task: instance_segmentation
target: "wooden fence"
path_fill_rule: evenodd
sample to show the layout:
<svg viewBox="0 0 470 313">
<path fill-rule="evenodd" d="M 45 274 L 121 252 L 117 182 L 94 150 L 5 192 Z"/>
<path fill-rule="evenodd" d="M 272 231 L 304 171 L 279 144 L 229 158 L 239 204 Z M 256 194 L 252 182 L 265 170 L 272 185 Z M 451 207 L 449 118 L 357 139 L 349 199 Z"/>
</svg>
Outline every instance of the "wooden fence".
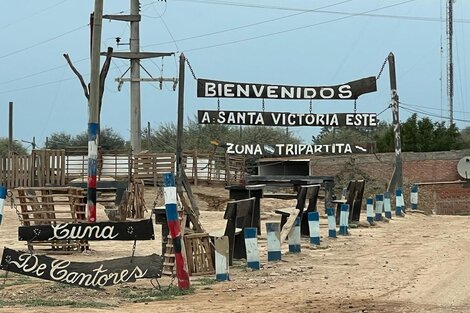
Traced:
<svg viewBox="0 0 470 313">
<path fill-rule="evenodd" d="M 86 181 L 88 165 L 88 157 L 85 149 L 78 150 L 34 150 L 31 155 L 14 155 L 4 158 L 0 158 L 0 184 L 9 188 L 26 187 L 63 186 L 72 181 Z M 98 179 L 110 178 L 117 180 L 127 180 L 131 178 L 144 181 L 148 185 L 160 185 L 162 181 L 162 174 L 166 172 L 175 172 L 175 155 L 171 153 L 146 153 L 133 156 L 126 152 L 114 152 L 98 153 Z M 192 151 L 183 154 L 183 163 L 188 179 L 195 184 L 202 182 L 217 182 L 229 184 L 239 184 L 244 181 L 245 163 L 244 157 L 218 153 L 214 154 Z"/>
</svg>

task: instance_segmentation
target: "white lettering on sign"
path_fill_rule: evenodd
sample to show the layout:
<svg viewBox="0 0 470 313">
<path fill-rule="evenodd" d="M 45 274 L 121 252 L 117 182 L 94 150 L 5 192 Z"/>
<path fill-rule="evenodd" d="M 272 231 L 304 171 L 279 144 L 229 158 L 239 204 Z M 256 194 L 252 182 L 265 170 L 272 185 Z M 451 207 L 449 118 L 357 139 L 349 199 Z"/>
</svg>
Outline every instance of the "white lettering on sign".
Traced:
<svg viewBox="0 0 470 313">
<path fill-rule="evenodd" d="M 317 145 L 313 144 L 277 144 L 273 145 L 251 144 L 241 144 L 227 143 L 227 148 L 226 152 L 230 154 L 260 155 L 279 155 L 288 156 L 297 155 L 320 154 L 324 153 L 333 154 L 341 154 L 362 153 L 367 152 L 367 149 L 357 145 L 353 146 L 347 143 L 341 143 Z"/>
<path fill-rule="evenodd" d="M 49 238 L 49 240 L 74 239 L 83 239 L 92 237 L 98 239 L 108 239 L 110 240 L 115 238 L 119 235 L 114 233 L 114 226 L 110 226 L 100 227 L 99 225 L 93 226 L 74 226 L 68 229 L 68 224 L 58 224 L 56 225 L 51 225 L 53 232 L 53 237 Z"/>
</svg>

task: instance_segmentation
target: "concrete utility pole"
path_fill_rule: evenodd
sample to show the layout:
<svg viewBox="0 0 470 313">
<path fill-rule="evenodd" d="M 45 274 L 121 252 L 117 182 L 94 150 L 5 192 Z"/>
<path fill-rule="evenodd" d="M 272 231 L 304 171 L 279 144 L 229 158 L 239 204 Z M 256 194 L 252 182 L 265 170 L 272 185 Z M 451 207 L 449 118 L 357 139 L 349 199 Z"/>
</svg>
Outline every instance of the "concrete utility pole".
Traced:
<svg viewBox="0 0 470 313">
<path fill-rule="evenodd" d="M 137 155 L 141 150 L 141 105 L 140 82 L 145 81 L 158 81 L 161 83 L 164 81 L 172 81 L 175 85 L 177 81 L 175 78 L 152 78 L 142 79 L 140 76 L 140 59 L 170 56 L 175 53 L 166 53 L 140 52 L 140 33 L 139 24 L 141 19 L 140 12 L 140 0 L 130 0 L 130 15 L 104 15 L 103 17 L 107 19 L 114 20 L 125 21 L 130 22 L 131 35 L 129 44 L 130 46 L 130 52 L 113 52 L 112 56 L 116 58 L 130 59 L 130 79 L 120 78 L 116 79 L 120 84 L 125 81 L 130 81 L 131 87 L 130 93 L 131 103 L 130 117 L 131 143 L 132 152 Z"/>
<path fill-rule="evenodd" d="M 94 18 L 93 19 L 91 55 L 91 69 L 89 105 L 88 138 L 88 171 L 87 194 L 87 218 L 89 222 L 96 222 L 96 206 L 97 164 L 98 148 L 99 124 L 100 83 L 100 52 L 103 9 L 103 0 L 95 0 Z"/>
<path fill-rule="evenodd" d="M 140 89 L 140 59 L 134 58 L 130 60 L 131 81 L 130 85 L 131 108 L 130 112 L 131 128 L 131 146 L 134 153 L 139 153 L 141 150 L 140 130 L 141 132 L 141 112 Z M 139 21 L 130 21 L 130 49 L 131 53 L 139 53 L 140 49 L 140 38 Z M 139 16 L 140 6 L 139 0 L 131 0 L 130 9 L 130 14 Z"/>
<path fill-rule="evenodd" d="M 13 102 L 9 102 L 9 128 L 8 135 L 9 133 L 8 150 L 9 154 L 11 154 L 13 147 Z"/>
<path fill-rule="evenodd" d="M 395 187 L 402 188 L 403 186 L 402 164 L 401 145 L 401 136 L 399 114 L 399 98 L 397 92 L 395 62 L 393 53 L 390 53 L 388 57 L 389 71 L 390 78 L 391 96 L 391 104 L 393 121 L 392 121 L 394 132 L 395 156 L 395 166 L 393 174 L 387 189 L 387 191 L 392 192 L 397 188 Z"/>
</svg>

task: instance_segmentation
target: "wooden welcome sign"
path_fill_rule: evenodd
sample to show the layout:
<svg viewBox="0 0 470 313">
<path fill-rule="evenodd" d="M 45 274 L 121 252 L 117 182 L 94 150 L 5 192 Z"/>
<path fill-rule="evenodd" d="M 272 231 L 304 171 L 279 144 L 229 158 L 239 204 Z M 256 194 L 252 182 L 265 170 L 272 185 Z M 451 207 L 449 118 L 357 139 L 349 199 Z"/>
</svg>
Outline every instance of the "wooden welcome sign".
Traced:
<svg viewBox="0 0 470 313">
<path fill-rule="evenodd" d="M 376 113 L 327 113 L 323 114 L 303 113 L 277 112 L 251 111 L 231 111 L 209 110 L 198 110 L 198 124 L 217 124 L 240 125 L 269 126 L 316 126 L 327 127 L 346 126 L 369 127 L 376 127 L 378 122 Z"/>
<path fill-rule="evenodd" d="M 32 242 L 36 241 L 59 240 L 88 240 L 92 241 L 103 240 L 152 240 L 155 238 L 153 225 L 151 219 L 146 220 L 119 222 L 80 223 L 74 224 L 58 224 L 54 225 L 50 224 L 44 225 L 24 226 L 20 226 L 18 230 L 18 237 L 20 241 L 28 241 Z"/>
<path fill-rule="evenodd" d="M 254 98 L 277 99 L 334 99 L 339 100 L 356 99 L 363 94 L 377 91 L 376 76 L 371 76 L 339 85 L 329 86 L 293 86 L 266 84 L 244 83 L 202 79 L 197 79 L 197 97 L 230 98 Z"/>
<path fill-rule="evenodd" d="M 141 278 L 156 278 L 161 277 L 162 267 L 162 258 L 158 255 L 126 257 L 110 260 L 87 262 L 73 262 L 66 260 L 61 260 L 41 255 L 33 255 L 29 253 L 14 250 L 5 247 L 3 253 L 1 263 L 1 268 L 6 271 L 9 271 L 37 278 L 89 288 L 100 288 L 111 285 L 122 283 L 133 282 Z"/>
<path fill-rule="evenodd" d="M 226 152 L 230 154 L 256 155 L 261 156 L 285 156 L 308 155 L 341 154 L 352 154 L 369 153 L 368 149 L 358 145 L 345 143 L 323 144 L 242 144 L 226 143 Z"/>
</svg>

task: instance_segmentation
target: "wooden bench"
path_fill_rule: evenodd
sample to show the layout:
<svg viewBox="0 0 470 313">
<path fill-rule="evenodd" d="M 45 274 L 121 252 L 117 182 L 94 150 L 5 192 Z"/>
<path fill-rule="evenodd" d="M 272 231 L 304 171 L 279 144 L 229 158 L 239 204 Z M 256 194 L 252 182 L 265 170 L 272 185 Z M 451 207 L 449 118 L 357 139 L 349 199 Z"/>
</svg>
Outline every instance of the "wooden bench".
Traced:
<svg viewBox="0 0 470 313">
<path fill-rule="evenodd" d="M 229 240 L 229 265 L 233 265 L 233 259 L 241 259 L 246 258 L 246 251 L 244 233 L 244 229 L 247 227 L 256 227 L 254 215 L 255 197 L 247 199 L 229 201 L 227 204 L 224 217 L 227 221 L 226 226 L 224 230 L 214 231 L 209 234 L 214 243 L 217 237 L 227 236 Z"/>
<path fill-rule="evenodd" d="M 341 204 L 349 204 L 349 223 L 354 222 L 359 222 L 362 205 L 363 197 L 365 186 L 365 180 L 351 180 L 348 185 L 343 199 L 333 200 L 333 203 L 336 204 L 336 221 L 338 225 L 340 220 Z"/>
<path fill-rule="evenodd" d="M 308 236 L 309 234 L 308 218 L 307 216 L 309 212 L 317 212 L 317 200 L 321 185 L 303 185 L 298 188 L 297 198 L 297 202 L 295 208 L 288 208 L 278 209 L 274 212 L 281 215 L 281 229 L 286 223 L 290 215 L 294 209 L 299 209 L 299 215 L 301 218 L 301 234 Z M 308 199 L 308 205 L 306 211 L 305 209 L 306 203 Z"/>
</svg>

